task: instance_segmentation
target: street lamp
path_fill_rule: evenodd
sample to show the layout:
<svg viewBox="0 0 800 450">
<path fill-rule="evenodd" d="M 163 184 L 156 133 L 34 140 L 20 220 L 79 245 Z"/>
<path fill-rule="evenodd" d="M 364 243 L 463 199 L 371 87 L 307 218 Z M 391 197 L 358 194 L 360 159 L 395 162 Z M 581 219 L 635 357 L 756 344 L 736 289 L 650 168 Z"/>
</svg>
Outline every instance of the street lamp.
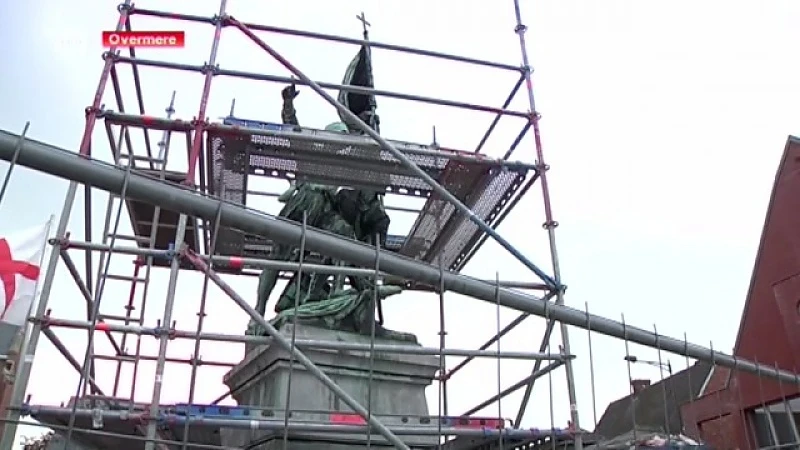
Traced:
<svg viewBox="0 0 800 450">
<path fill-rule="evenodd" d="M 671 363 L 668 359 L 666 363 L 660 361 L 642 360 L 633 355 L 625 355 L 624 360 L 632 364 L 639 363 L 649 365 L 660 369 L 662 377 L 662 383 L 664 380 L 663 373 L 665 369 L 671 378 L 673 374 Z M 665 392 L 664 400 L 665 404 L 664 406 L 665 410 L 665 421 L 668 425 L 669 417 L 668 406 L 666 403 L 666 385 L 663 385 Z M 669 390 L 675 407 L 678 407 L 676 396 L 672 386 L 670 385 Z M 681 433 L 683 430 L 683 420 L 679 410 L 678 417 L 680 423 Z M 669 430 L 667 425 L 666 433 L 669 434 Z"/>
<path fill-rule="evenodd" d="M 666 370 L 671 377 L 673 374 L 672 367 L 669 360 L 665 363 L 664 363 L 658 361 L 642 360 L 635 356 L 631 355 L 624 356 L 625 361 L 632 363 L 640 363 L 657 367 L 662 370 Z"/>
</svg>

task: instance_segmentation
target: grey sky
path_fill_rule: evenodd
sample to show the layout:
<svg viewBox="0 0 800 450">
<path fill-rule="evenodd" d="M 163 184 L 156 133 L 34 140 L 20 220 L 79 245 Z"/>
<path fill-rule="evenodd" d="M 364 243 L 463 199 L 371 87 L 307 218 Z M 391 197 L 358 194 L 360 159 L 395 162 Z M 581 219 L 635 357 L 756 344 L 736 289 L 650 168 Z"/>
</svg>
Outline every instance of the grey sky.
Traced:
<svg viewBox="0 0 800 450">
<path fill-rule="evenodd" d="M 703 344 L 713 340 L 715 348 L 729 352 L 735 338 L 774 173 L 787 135 L 797 131 L 800 65 L 793 56 L 800 37 L 798 2 L 522 1 L 546 157 L 549 164 L 560 257 L 570 305 L 617 319 L 624 312 L 627 322 L 645 328 L 657 323 L 659 332 Z M 0 16 L 14 18 L 1 28 L 0 128 L 18 133 L 30 119 L 30 137 L 75 150 L 83 131 L 83 109 L 90 104 L 102 68 L 100 31 L 114 28 L 117 15 L 112 3 L 93 0 L 78 4 L 43 0 L 0 4 Z M 230 13 L 242 20 L 358 37 L 361 29 L 353 16 L 363 10 L 373 25 L 372 39 L 517 64 L 520 56 L 513 20 L 513 2 L 444 1 L 372 2 L 367 1 L 260 3 L 231 0 Z M 375 77 L 379 88 L 498 106 L 512 87 L 516 75 L 412 56 L 375 51 Z M 427 144 L 434 124 L 442 146 L 472 150 L 492 117 L 379 98 L 384 136 Z M 14 177 L 2 211 L 1 232 L 37 224 L 60 212 L 66 182 L 21 169 Z M 213 119 L 227 114 L 232 97 L 237 99 L 237 117 L 279 121 L 280 85 L 220 78 L 213 82 L 208 114 Z M 273 46 L 314 79 L 338 83 L 355 48 L 267 34 Z M 177 116 L 190 120 L 197 112 L 202 76 L 143 69 L 146 109 L 161 115 L 172 90 L 177 90 Z M 494 307 L 451 294 L 447 298 L 449 343 L 460 348 L 476 347 L 495 331 Z M 533 190 L 499 231 L 541 266 L 549 267 L 539 189 Z M 430 294 L 407 293 L 387 304 L 388 326 L 417 333 L 424 344 L 437 346 L 437 299 Z M 60 403 L 74 394 L 78 377 L 49 344 L 42 346 L 29 389 L 35 403 Z M 595 336 L 593 340 L 598 410 L 628 391 L 623 342 Z M 187 45 L 183 50 L 140 51 L 140 57 L 198 64 L 208 60 L 212 28 L 134 17 L 134 29 L 185 29 Z M 218 61 L 222 68 L 279 74 L 287 73 L 235 30 L 224 30 Z M 459 413 L 495 392 L 495 363 L 487 360 L 458 375 L 451 384 L 450 413 Z M 528 281 L 533 278 L 497 245 L 489 243 L 465 271 L 470 275 Z M 582 425 L 593 429 L 587 332 L 574 330 L 572 336 Z M 243 332 L 247 319 L 217 290 L 211 289 L 207 331 Z M 195 329 L 200 276 L 182 273 L 176 316 L 180 329 Z M 53 315 L 82 319 L 83 302 L 62 268 L 51 298 Z M 336 113 L 305 88 L 297 101 L 301 123 L 322 128 Z M 534 319 L 502 341 L 502 348 L 535 350 L 544 324 Z M 525 425 L 549 427 L 549 387 L 546 379 L 538 383 Z M 141 1 L 139 7 L 214 15 L 216 1 Z M 172 366 L 165 375 L 164 401 L 185 401 L 188 367 Z M 147 324 L 153 327 L 162 310 L 167 274 L 157 271 L 148 301 Z M 210 401 L 224 391 L 219 370 L 203 368 L 196 402 Z M 505 118 L 487 149 L 497 157 L 504 152 L 522 123 Z M 564 426 L 569 415 L 562 370 L 553 375 L 555 425 Z M 107 285 L 103 311 L 120 313 L 129 287 L 119 283 Z M 204 344 L 202 357 L 238 362 L 240 353 L 227 346 Z M 505 387 L 525 375 L 531 364 L 512 362 L 501 367 Z M 79 359 L 83 357 L 83 333 L 58 331 Z M 143 365 L 136 398 L 148 400 L 152 366 Z M 135 106 L 129 68 L 120 68 L 127 109 Z M 103 131 L 97 131 L 93 156 L 106 159 L 110 156 Z M 170 356 L 189 358 L 192 343 L 170 343 Z M 514 158 L 533 160 L 534 150 L 530 137 L 521 145 Z M 101 229 L 106 196 L 95 195 L 96 229 Z M 232 280 L 239 291 L 253 297 L 255 280 Z M 515 416 L 520 396 L 503 401 L 503 416 Z M 635 377 L 658 378 L 657 368 L 633 367 Z M 82 213 L 75 213 L 70 227 L 78 240 L 82 234 Z M 116 257 L 112 273 L 129 273 L 130 262 Z M 111 390 L 114 366 L 105 364 L 103 386 Z M 657 359 L 656 351 L 631 348 L 641 358 Z M 527 110 L 526 96 L 519 95 L 512 108 Z M 143 347 L 154 356 L 156 340 L 147 338 Z M 411 225 L 407 219 L 396 218 L 395 230 Z M 431 408 L 435 411 L 436 387 L 430 388 Z M 116 110 L 109 89 L 103 102 Z M 682 358 L 670 357 L 673 365 L 684 367 Z M 503 311 L 503 323 L 517 315 Z"/>
</svg>

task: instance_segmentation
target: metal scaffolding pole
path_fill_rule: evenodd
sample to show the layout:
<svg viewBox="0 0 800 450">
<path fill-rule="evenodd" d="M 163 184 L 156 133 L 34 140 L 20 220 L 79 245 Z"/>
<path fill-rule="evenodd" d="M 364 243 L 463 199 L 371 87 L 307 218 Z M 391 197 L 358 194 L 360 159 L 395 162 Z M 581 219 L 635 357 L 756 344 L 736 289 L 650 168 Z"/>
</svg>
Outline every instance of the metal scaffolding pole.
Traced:
<svg viewBox="0 0 800 450">
<path fill-rule="evenodd" d="M 297 339 L 296 344 L 298 348 L 313 348 L 325 350 L 348 351 L 373 351 L 383 353 L 439 356 L 440 348 L 407 345 L 385 344 L 363 344 L 352 342 L 315 340 L 311 339 Z M 505 359 L 541 360 L 561 361 L 574 358 L 574 355 L 563 355 L 556 353 L 502 351 L 498 354 L 496 350 L 475 350 L 444 348 L 443 352 L 444 356 L 495 358 L 499 357 Z M 263 336 L 243 335 L 231 335 L 202 332 L 198 336 L 202 340 L 222 342 L 257 344 L 266 345 L 273 343 L 271 338 Z M 121 324 L 103 323 L 96 327 L 97 331 L 110 332 L 116 332 L 147 336 L 159 336 L 164 334 L 164 328 L 151 328 L 129 324 Z M 90 326 L 89 322 L 46 317 L 41 319 L 32 319 L 32 321 L 41 323 L 43 330 L 52 327 L 75 329 L 86 329 Z M 173 339 L 195 340 L 198 335 L 192 331 L 169 329 L 169 336 Z"/>
<path fill-rule="evenodd" d="M 332 83 L 320 82 L 316 84 L 325 89 L 365 94 L 435 105 L 496 114 L 501 116 L 506 115 L 521 118 L 527 118 L 528 114 L 524 112 L 482 105 L 402 93 L 361 87 L 353 85 L 344 85 Z M 124 63 L 139 66 L 159 68 L 201 73 L 209 70 L 206 66 L 202 66 L 164 61 L 126 57 L 119 55 L 110 55 L 116 63 Z M 212 72 L 216 76 L 224 76 L 285 84 L 289 84 L 293 82 L 297 85 L 309 85 L 307 81 L 298 80 L 287 77 L 235 70 L 228 70 L 215 67 Z"/>
<path fill-rule="evenodd" d="M 523 69 L 530 110 L 530 119 L 534 134 L 535 149 L 537 161 L 540 166 L 539 175 L 545 213 L 545 227 L 547 231 L 551 257 L 553 274 L 557 288 L 555 304 L 560 306 L 564 304 L 564 290 L 561 285 L 560 265 L 555 237 L 555 229 L 558 225 L 553 216 L 547 174 L 547 166 L 545 162 L 539 127 L 539 115 L 536 106 L 533 89 L 530 65 L 524 33 L 528 29 L 522 22 L 519 0 L 513 0 L 516 23 L 515 31 L 519 38 Z M 571 361 L 565 361 L 565 370 L 568 395 L 570 407 L 571 422 L 576 429 L 580 429 L 580 426 L 573 366 Z M 523 417 L 536 379 L 532 378 L 527 387 L 514 423 L 519 427 Z M 561 322 L 560 329 L 562 340 L 562 348 L 564 352 L 570 353 L 570 345 L 568 328 L 565 323 Z M 578 433 L 575 440 L 575 450 L 583 450 L 582 437 Z M 541 363 L 537 363 L 533 370 L 534 374 L 540 367 Z"/>
<path fill-rule="evenodd" d="M 271 324 L 267 321 L 251 306 L 243 299 L 199 258 L 188 250 L 184 249 L 183 256 L 204 273 L 224 292 L 248 314 L 283 350 L 288 352 L 311 374 L 332 391 L 343 402 L 366 420 L 370 427 L 382 435 L 398 449 L 410 450 L 405 444 L 383 424 L 374 417 L 348 393 L 338 385 L 326 374 L 315 365 L 303 352 L 298 349 Z M 303 227 L 302 234 L 311 231 Z"/>
<path fill-rule="evenodd" d="M 22 404 L 27 389 L 34 356 L 38 345 L 41 329 L 35 323 L 31 328 L 31 332 L 26 353 L 20 360 L 8 405 L 12 407 Z M 87 155 L 90 148 L 91 137 L 111 67 L 111 62 L 107 60 L 100 78 L 92 105 L 86 110 L 85 129 L 77 152 L 82 155 Z M 42 283 L 38 306 L 36 312 L 37 317 L 43 316 L 47 310 L 50 295 L 59 259 L 56 255 L 52 255 L 49 259 Z M 79 183 L 73 179 L 68 188 L 56 232 L 57 238 L 65 238 Z M 16 438 L 17 423 L 20 417 L 18 410 L 9 407 L 6 417 L 8 421 L 0 439 L 0 450 L 11 450 Z M 121 31 L 128 18 L 126 8 L 121 8 L 115 31 Z M 131 0 L 124 0 L 124 6 L 130 5 Z M 10 162 L 13 157 L 13 150 L 10 158 L 5 160 Z M 117 47 L 112 47 L 110 51 L 115 51 Z"/>
<path fill-rule="evenodd" d="M 471 408 L 464 412 L 461 416 L 468 416 L 472 415 L 515 392 L 524 386 L 529 385 L 530 381 L 541 377 L 550 373 L 563 365 L 562 361 L 556 361 L 526 377 L 495 395 L 490 398 Z"/>
<path fill-rule="evenodd" d="M 374 48 L 435 58 L 515 72 L 519 72 L 520 68 L 512 65 L 439 52 L 361 39 L 357 39 L 325 34 L 258 24 L 243 23 L 249 28 L 254 30 L 307 38 L 326 41 L 357 45 L 358 46 L 367 45 Z M 215 24 L 215 18 L 131 7 L 130 15 L 142 15 L 210 24 Z"/>
<path fill-rule="evenodd" d="M 593 332 L 631 341 L 655 349 L 659 340 L 662 350 L 742 371 L 782 380 L 791 384 L 798 384 L 798 378 L 792 373 L 712 350 L 706 347 L 665 336 L 656 336 L 652 331 L 628 326 L 624 328 L 619 321 L 595 315 L 563 305 L 552 304 L 532 295 L 508 289 L 499 289 L 499 301 L 502 306 L 541 317 L 549 318 L 586 330 L 590 324 Z M 27 138 L 18 158 L 18 164 L 77 182 L 90 184 L 96 188 L 119 194 L 126 172 L 111 165 L 81 157 L 60 148 Z M 127 198 L 207 220 L 214 220 L 221 201 L 204 196 L 188 188 L 163 183 L 148 177 L 133 173 L 128 177 Z M 221 225 L 288 243 L 295 242 L 300 238 L 301 226 L 295 223 L 222 201 Z M 374 264 L 374 248 L 322 231 L 311 229 L 306 231 L 307 249 L 364 266 Z M 434 285 L 440 281 L 439 268 L 388 251 L 380 254 L 380 267 L 390 274 Z M 496 285 L 445 270 L 443 274 L 445 289 L 492 303 L 496 302 Z M 0 130 L 0 159 L 11 160 L 19 137 L 13 133 Z"/>
<path fill-rule="evenodd" d="M 210 258 L 206 255 L 197 255 L 207 262 L 237 267 L 248 266 L 261 269 L 269 268 L 281 271 L 294 272 L 299 267 L 297 262 L 230 256 L 215 255 Z M 374 276 L 374 269 L 343 266 L 336 266 L 317 264 L 308 264 L 304 262 L 303 267 L 304 272 L 334 275 L 353 276 Z M 75 249 L 105 252 L 109 250 L 109 245 L 78 241 L 53 239 L 50 243 L 54 245 L 61 245 L 63 254 L 68 249 Z M 144 257 L 163 258 L 169 258 L 170 250 L 135 247 L 127 247 L 115 247 L 114 252 L 118 254 L 133 255 Z M 533 283 L 529 282 L 501 280 L 498 285 L 502 287 L 516 289 L 549 290 L 546 286 L 540 283 Z M 478 279 L 485 282 L 498 284 L 492 280 Z M 380 272 L 380 276 L 387 276 L 386 272 Z M 431 286 L 432 291 L 438 287 Z"/>
<path fill-rule="evenodd" d="M 166 364 L 166 353 L 169 340 L 169 335 L 163 332 L 159 337 L 159 352 L 157 357 L 152 397 L 150 405 L 150 413 L 152 417 L 158 414 L 162 388 L 163 384 L 163 376 Z M 180 268 L 180 258 L 176 254 L 171 262 L 169 278 L 162 322 L 164 326 L 169 327 L 172 322 L 172 316 L 179 272 Z M 179 246 L 183 244 L 187 223 L 187 218 L 186 214 L 181 214 L 178 221 L 178 225 L 175 237 L 175 247 Z M 155 450 L 155 443 L 150 439 L 156 439 L 157 427 L 155 422 L 149 422 L 146 432 L 146 437 L 148 440 L 145 445 L 145 450 Z"/>
<path fill-rule="evenodd" d="M 216 60 L 221 36 L 222 29 L 224 25 L 223 19 L 226 15 L 226 8 L 227 0 L 220 0 L 218 19 L 215 24 L 215 30 L 208 62 L 200 71 L 204 76 L 204 81 L 203 88 L 200 100 L 199 110 L 193 128 L 194 135 L 188 157 L 188 166 L 185 181 L 187 185 L 194 186 L 195 173 L 203 142 L 204 133 L 203 133 L 206 122 L 206 110 L 210 93 L 211 84 L 215 71 Z"/>
<path fill-rule="evenodd" d="M 282 431 L 286 425 L 281 419 L 263 420 L 229 419 L 206 417 L 195 417 L 173 414 L 160 414 L 154 417 L 149 417 L 145 414 L 115 411 L 101 411 L 80 409 L 75 413 L 82 418 L 101 417 L 106 421 L 113 419 L 120 420 L 168 423 L 177 426 L 182 426 L 187 422 L 191 422 L 195 428 L 200 426 L 255 430 Z M 441 433 L 452 436 L 483 437 L 503 436 L 508 439 L 528 439 L 552 435 L 557 430 L 500 428 L 482 427 L 449 427 L 441 427 Z M 349 434 L 366 434 L 368 427 L 364 425 L 302 422 L 290 420 L 287 428 L 292 432 L 303 432 Z M 426 426 L 403 425 L 405 426 L 383 426 L 394 435 L 403 436 L 439 436 L 439 429 L 436 425 Z M 31 415 L 45 414 L 56 417 L 67 416 L 70 412 L 62 408 L 35 405 L 27 408 Z M 402 448 L 408 448 L 404 443 Z"/>
<path fill-rule="evenodd" d="M 460 200 L 448 191 L 404 154 L 398 150 L 390 143 L 355 114 L 325 91 L 322 87 L 307 76 L 240 22 L 232 18 L 227 18 L 230 22 L 263 49 L 300 80 L 304 82 L 330 104 L 368 135 L 379 143 L 381 147 L 389 152 L 408 169 L 427 183 L 436 194 L 445 200 L 487 234 L 552 288 L 559 287 L 557 282 L 528 259 L 524 255 L 473 212 Z"/>
<path fill-rule="evenodd" d="M 319 134 L 313 133 L 307 134 L 276 130 L 250 129 L 243 129 L 242 127 L 217 123 L 211 123 L 207 125 L 206 130 L 222 133 L 227 135 L 244 137 L 254 135 L 279 137 L 312 143 L 320 143 L 340 146 L 355 145 L 380 149 L 381 144 L 368 137 L 353 135 Z M 404 153 L 472 163 L 489 163 L 510 169 L 538 170 L 538 165 L 524 162 L 478 155 L 462 151 L 439 149 L 415 144 L 411 144 L 402 148 Z M 179 119 L 172 119 L 120 113 L 106 110 L 99 114 L 105 121 L 114 125 L 137 127 L 168 131 L 187 133 L 192 131 L 194 125 L 190 122 Z"/>
</svg>

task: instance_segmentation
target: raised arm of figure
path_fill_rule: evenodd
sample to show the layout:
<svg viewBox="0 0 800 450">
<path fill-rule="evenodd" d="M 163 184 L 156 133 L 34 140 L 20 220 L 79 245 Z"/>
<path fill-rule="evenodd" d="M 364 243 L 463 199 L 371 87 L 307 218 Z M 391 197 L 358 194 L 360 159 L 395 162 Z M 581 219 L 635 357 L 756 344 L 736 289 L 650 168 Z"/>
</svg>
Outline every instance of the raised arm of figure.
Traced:
<svg viewBox="0 0 800 450">
<path fill-rule="evenodd" d="M 282 116 L 282 120 L 284 124 L 300 126 L 296 115 L 296 111 L 294 105 L 294 100 L 299 94 L 294 84 L 291 84 L 283 89 L 281 93 L 283 99 Z"/>
</svg>

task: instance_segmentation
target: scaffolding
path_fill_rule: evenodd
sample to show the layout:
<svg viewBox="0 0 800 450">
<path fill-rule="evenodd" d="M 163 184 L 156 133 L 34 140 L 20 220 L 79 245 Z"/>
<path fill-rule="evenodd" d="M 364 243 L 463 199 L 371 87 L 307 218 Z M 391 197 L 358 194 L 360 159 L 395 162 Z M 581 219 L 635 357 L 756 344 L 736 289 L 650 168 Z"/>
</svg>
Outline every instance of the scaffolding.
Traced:
<svg viewBox="0 0 800 450">
<path fill-rule="evenodd" d="M 133 7 L 129 0 L 120 6 L 116 31 L 132 31 L 131 17 L 142 16 L 207 24 L 215 30 L 209 60 L 201 66 L 139 58 L 133 48 L 126 57 L 112 47 L 104 56 L 105 63 L 94 100 L 86 111 L 86 127 L 78 149 L 79 156 L 26 138 L 23 151 L 14 150 L 22 137 L 0 132 L 0 157 L 71 180 L 53 246 L 56 254 L 47 270 L 27 349 L 35 351 L 40 334 L 46 336 L 80 374 L 81 383 L 65 408 L 31 405 L 24 400 L 31 364 L 21 364 L 19 381 L 14 387 L 10 425 L 29 414 L 72 440 L 107 447 L 154 449 L 164 443 L 190 448 L 220 448 L 219 428 L 274 430 L 277 434 L 325 432 L 381 435 L 379 439 L 398 448 L 414 447 L 403 436 L 429 435 L 448 438 L 442 448 L 534 448 L 568 441 L 578 450 L 583 446 L 567 325 L 792 383 L 797 381 L 795 374 L 747 361 L 564 306 L 564 292 L 555 240 L 556 222 L 553 215 L 532 82 L 519 1 L 513 1 L 523 65 L 516 66 L 371 41 L 242 22 L 227 14 L 225 0 L 213 18 Z M 285 338 L 257 313 L 221 276 L 245 276 L 267 267 L 288 272 L 300 269 L 306 272 L 367 275 L 384 274 L 402 278 L 405 289 L 438 292 L 440 305 L 439 348 L 374 343 L 367 345 Z M 519 76 L 505 102 L 498 107 L 313 81 L 260 36 L 280 34 L 442 59 L 515 73 Z M 425 200 L 408 235 L 389 236 L 385 248 L 362 245 L 248 208 L 248 197 L 267 194 L 247 188 L 253 177 L 308 180 L 322 183 L 376 189 L 391 195 Z M 225 362 L 200 359 L 200 342 L 279 345 L 332 390 L 353 413 L 222 407 L 218 403 L 195 405 L 196 379 L 203 367 L 229 367 Z M 421 418 L 377 416 L 356 401 L 303 354 L 307 349 L 440 355 L 438 415 Z M 298 130 L 229 115 L 222 123 L 209 122 L 208 100 L 215 75 L 307 86 L 361 127 L 368 136 L 342 136 L 307 128 Z M 473 152 L 384 139 L 327 93 L 328 88 L 483 112 L 494 118 Z M 461 415 L 448 415 L 447 382 L 475 358 L 533 360 L 532 373 Z M 449 348 L 446 344 L 444 292 L 456 292 L 522 313 L 509 323 L 476 350 Z M 173 119 L 175 95 L 161 118 L 145 111 L 139 69 L 146 67 L 202 73 L 203 79 L 200 105 L 194 120 Z M 536 183 L 541 187 L 545 230 L 549 242 L 550 268 L 542 270 L 495 230 Z M 537 380 L 563 367 L 568 391 L 570 427 L 541 429 L 521 428 Z M 239 30 L 291 72 L 291 77 L 226 70 L 216 64 L 222 28 Z M 267 332 L 269 338 L 204 332 L 207 292 L 212 284 L 224 292 Z M 537 282 L 477 279 L 458 274 L 488 239 L 492 239 L 534 273 Z M 65 266 L 86 301 L 86 320 L 52 317 L 47 310 L 57 266 Z M 180 290 L 178 278 L 183 271 L 195 271 L 204 276 L 196 329 L 175 329 L 173 305 Z M 536 352 L 501 351 L 498 341 L 533 314 L 547 322 Z M 167 364 L 190 365 L 189 397 L 181 404 L 162 404 L 162 380 Z M 523 118 L 518 135 L 501 158 L 488 157 L 481 151 L 502 117 Z M 169 269 L 163 317 L 156 325 L 144 322 L 154 269 Z M 267 260 L 273 242 L 298 243 L 316 254 L 299 264 Z M 518 390 L 524 393 L 515 418 L 475 416 Z M 92 187 L 110 192 L 100 242 L 94 242 Z M 68 222 L 81 184 L 85 188 L 84 241 L 71 238 Z M 134 400 L 141 362 L 155 362 L 152 397 L 146 404 Z M 61 329 L 87 330 L 88 342 L 82 360 L 72 355 L 55 331 Z M 116 314 L 100 309 L 109 283 L 123 283 L 130 294 Z M 118 70 L 131 67 L 138 112 L 126 111 Z M 93 135 L 98 121 L 104 125 L 113 164 L 100 163 Z M 168 357 L 167 348 L 174 339 L 193 341 L 195 350 L 188 359 Z M 534 162 L 511 160 L 526 134 L 534 135 Z M 507 109 L 524 84 L 529 106 L 527 112 Z M 185 170 L 174 170 L 174 144 L 186 142 Z M 319 254 L 342 259 L 360 267 L 333 267 L 320 264 Z M 95 366 L 110 361 L 115 365 L 113 383 L 101 378 Z M 123 258 L 132 263 L 132 274 L 115 273 L 109 260 Z M 159 353 L 151 355 L 142 352 L 142 337 L 156 337 Z M 103 96 L 110 81 L 116 109 L 104 108 Z M 557 321 L 561 337 L 557 353 L 550 349 Z M 107 341 L 114 353 L 102 354 L 95 350 L 100 341 Z M 132 369 L 129 387 L 120 380 L 124 366 Z M 131 235 L 119 231 L 125 215 L 131 220 Z M 130 135 L 141 129 L 144 145 L 135 146 Z M 0 448 L 8 448 L 14 433 L 6 432 Z M 450 368 L 446 356 L 465 358 Z M 72 258 L 76 251 L 83 255 L 83 268 Z M 154 132 L 162 136 L 154 146 L 151 140 Z"/>
<path fill-rule="evenodd" d="M 244 207 L 253 195 L 277 195 L 248 190 L 248 179 L 260 176 L 289 180 L 296 179 L 375 189 L 388 195 L 422 198 L 424 202 L 408 235 L 389 237 L 384 250 L 433 265 L 440 274 L 459 272 L 491 236 L 537 275 L 539 282 L 488 281 L 495 286 L 537 290 L 562 303 L 553 234 L 556 223 L 552 216 L 531 83 L 519 8 L 515 6 L 523 60 L 522 67 L 365 40 L 354 39 L 241 22 L 226 13 L 226 1 L 222 0 L 216 16 L 204 17 L 140 8 L 127 1 L 120 5 L 116 31 L 132 31 L 131 17 L 141 16 L 208 24 L 215 30 L 209 60 L 201 66 L 140 58 L 132 48 L 125 57 L 113 47 L 104 55 L 105 63 L 94 100 L 86 112 L 86 126 L 78 154 L 101 159 L 91 138 L 98 121 L 104 125 L 114 166 L 124 171 L 129 180 L 140 175 L 157 182 L 185 186 L 185 191 Z M 67 417 L 67 440 L 79 437 L 86 399 L 101 395 L 109 401 L 129 395 L 132 403 L 141 362 L 156 362 L 151 404 L 127 409 L 156 417 L 165 414 L 161 400 L 162 380 L 166 364 L 189 364 L 192 368 L 188 405 L 192 405 L 197 372 L 206 366 L 227 366 L 222 362 L 198 359 L 201 340 L 253 343 L 280 341 L 280 335 L 264 338 L 209 333 L 202 330 L 208 284 L 217 284 L 247 310 L 252 308 L 217 274 L 248 275 L 270 266 L 285 272 L 298 269 L 296 264 L 268 260 L 272 244 L 264 235 L 224 223 L 222 203 L 213 219 L 158 205 L 132 194 L 128 181 L 121 192 L 109 196 L 100 243 L 93 241 L 92 188 L 85 186 L 85 241 L 72 240 L 66 228 L 79 185 L 71 184 L 54 245 L 58 258 L 54 259 L 42 289 L 41 314 L 37 314 L 30 348 L 35 349 L 41 331 L 81 374 L 81 384 L 66 409 L 36 407 L 26 412 L 49 424 L 48 415 Z M 234 117 L 233 112 L 221 123 L 208 122 L 208 97 L 215 75 L 308 86 L 336 107 L 338 103 L 323 90 L 370 91 L 375 95 L 488 113 L 495 117 L 474 151 L 458 151 L 432 145 L 387 141 L 365 128 L 370 137 L 336 136 L 308 128 L 299 133 L 273 124 Z M 402 52 L 518 73 L 518 80 L 501 108 L 313 81 L 254 33 L 274 33 L 367 47 L 371 50 Z M 300 363 L 316 370 L 299 350 L 310 348 L 466 357 L 463 364 L 448 370 L 443 358 L 438 381 L 446 403 L 446 382 L 473 358 L 509 358 L 537 360 L 531 378 L 514 389 L 532 388 L 535 378 L 571 362 L 566 339 L 560 353 L 549 353 L 550 325 L 538 352 L 508 352 L 489 348 L 522 319 L 518 320 L 476 351 L 446 348 L 443 316 L 440 348 L 352 344 L 297 340 L 288 346 Z M 537 267 L 494 230 L 538 180 L 542 187 L 546 212 L 545 227 L 551 239 L 555 276 Z M 142 67 L 198 72 L 204 80 L 199 109 L 194 121 L 175 120 L 175 92 L 163 117 L 154 117 L 144 110 Z M 292 77 L 224 70 L 216 64 L 222 28 L 237 28 L 292 72 Z M 50 317 L 46 307 L 57 259 L 65 266 L 77 285 L 86 303 L 86 321 Z M 197 330 L 178 330 L 173 327 L 173 304 L 178 288 L 178 272 L 197 269 L 205 274 Z M 502 158 L 491 158 L 480 152 L 504 115 L 523 119 L 518 135 Z M 170 268 L 164 317 L 155 327 L 144 322 L 147 300 L 152 294 L 152 275 L 155 268 Z M 84 360 L 72 355 L 56 333 L 59 328 L 89 330 Z M 365 413 L 374 429 L 400 448 L 402 429 L 390 431 L 331 382 L 331 387 L 356 413 Z M 100 307 L 105 289 L 112 283 L 129 283 L 128 299 L 116 313 Z M 345 274 L 374 274 L 378 269 L 319 266 L 318 250 L 301 270 Z M 524 163 L 510 159 L 530 129 L 536 137 L 536 162 Z M 131 66 L 138 113 L 127 112 L 119 71 Z M 168 358 L 167 344 L 174 339 L 194 340 L 195 350 L 191 359 Z M 442 275 L 435 283 L 408 277 L 403 282 L 406 290 L 427 290 L 444 295 Z M 507 108 L 525 82 L 529 91 L 530 111 L 514 111 Z M 447 425 L 436 419 L 435 433 L 453 437 L 480 430 Z M 152 448 L 164 432 L 145 414 L 147 448 Z M 174 143 L 186 140 L 186 170 L 174 170 Z M 114 361 L 116 368 L 112 386 L 95 369 L 100 361 Z M 142 353 L 142 336 L 155 336 L 160 343 L 157 356 Z M 131 258 L 132 273 L 116 273 L 111 258 Z M 102 98 L 110 81 L 116 110 L 105 109 Z M 124 365 L 133 366 L 129 392 L 120 380 Z M 99 340 L 108 340 L 113 354 L 103 354 L 95 348 Z M 257 135 L 266 143 L 288 143 L 284 145 L 248 145 L 245 141 Z M 144 135 L 143 145 L 136 145 L 131 137 L 138 127 Z M 132 233 L 122 233 L 124 217 L 130 217 Z M 83 252 L 85 267 L 80 269 L 73 252 Z M 177 440 L 197 444 L 186 433 Z M 151 143 L 154 133 L 162 134 L 156 146 Z M 316 251 L 310 239 L 302 244 Z M 504 426 L 492 426 L 500 436 Z M 440 402 L 440 415 L 448 408 Z M 518 429 L 517 435 L 533 436 Z M 577 412 L 571 420 L 577 425 Z"/>
</svg>

